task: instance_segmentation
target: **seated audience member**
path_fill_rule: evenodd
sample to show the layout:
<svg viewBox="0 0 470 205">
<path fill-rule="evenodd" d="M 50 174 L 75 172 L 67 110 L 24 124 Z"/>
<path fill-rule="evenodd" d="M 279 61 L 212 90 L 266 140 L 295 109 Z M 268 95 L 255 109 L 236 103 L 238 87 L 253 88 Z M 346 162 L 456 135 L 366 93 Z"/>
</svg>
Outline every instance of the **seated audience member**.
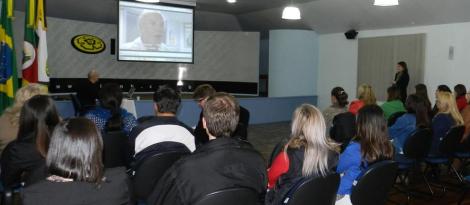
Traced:
<svg viewBox="0 0 470 205">
<path fill-rule="evenodd" d="M 429 113 L 431 117 L 432 108 L 431 106 L 432 106 L 428 96 L 427 88 L 426 85 L 422 84 L 417 84 L 415 87 L 415 95 L 416 95 L 421 98 L 424 102 L 426 109 L 429 110 Z"/>
<path fill-rule="evenodd" d="M 311 177 L 322 177 L 334 171 L 333 167 L 337 165 L 339 145 L 326 137 L 325 133 L 326 129 L 322 115 L 318 109 L 312 105 L 307 104 L 303 104 L 294 111 L 294 115 L 292 121 L 292 133 L 288 142 L 280 153 L 275 159 L 268 171 L 268 193 L 266 199 L 266 204 L 271 204 L 276 205 L 281 204 L 289 190 L 297 183 L 304 178 Z"/>
<path fill-rule="evenodd" d="M 347 106 L 349 102 L 348 101 L 348 95 L 342 87 L 336 87 L 331 90 L 331 101 L 332 105 L 331 105 L 323 111 L 323 115 L 325 119 L 327 131 L 328 130 L 332 127 L 332 122 L 334 118 L 337 114 L 343 113 L 348 111 L 348 107 Z"/>
<path fill-rule="evenodd" d="M 127 184 L 127 176 L 123 167 L 110 169 L 105 171 L 103 167 L 102 157 L 103 147 L 102 139 L 99 132 L 93 122 L 85 118 L 73 118 L 60 123 L 55 129 L 52 135 L 46 159 L 47 169 L 50 176 L 33 185 L 26 188 L 22 191 L 22 200 L 24 205 L 37 204 L 60 205 L 67 204 L 108 205 L 128 204 L 129 200 L 129 192 Z"/>
<path fill-rule="evenodd" d="M 461 84 L 459 84 L 454 87 L 454 92 L 456 99 L 457 106 L 459 111 L 462 111 L 467 105 L 466 95 L 467 91 L 465 86 Z"/>
<path fill-rule="evenodd" d="M 432 126 L 433 136 L 432 145 L 430 151 L 429 156 L 440 156 L 439 147 L 440 143 L 450 129 L 455 126 L 463 125 L 463 119 L 461 115 L 458 110 L 455 100 L 454 96 L 449 92 L 438 92 L 437 95 L 436 106 L 437 104 L 438 111 L 432 120 Z"/>
<path fill-rule="evenodd" d="M 5 147 L 12 141 L 16 139 L 18 133 L 19 125 L 20 112 L 25 102 L 35 95 L 43 95 L 48 93 L 47 88 L 38 84 L 32 83 L 19 89 L 15 95 L 14 104 L 10 107 L 6 109 L 0 118 L 0 155 Z"/>
<path fill-rule="evenodd" d="M 435 92 L 436 102 L 432 110 L 432 114 L 433 118 L 438 112 L 437 101 L 437 96 L 439 92 L 445 92 L 452 93 L 452 92 L 448 86 L 446 85 L 439 85 L 436 90 Z"/>
<path fill-rule="evenodd" d="M 425 105 L 425 101 L 413 93 L 412 95 L 408 96 L 406 103 L 406 107 L 407 113 L 398 118 L 394 124 L 389 128 L 389 134 L 391 139 L 393 139 L 393 143 L 395 150 L 397 154 L 403 154 L 403 147 L 408 137 L 412 135 L 416 130 L 418 128 L 430 127 L 429 111 Z"/>
<path fill-rule="evenodd" d="M 207 84 L 202 84 L 197 87 L 194 91 L 193 96 L 193 100 L 197 101 L 199 108 L 203 109 L 204 105 L 208 98 L 216 92 L 216 91 L 211 85 Z M 239 138 L 243 140 L 247 140 L 247 131 L 249 123 L 249 111 L 241 106 L 240 107 L 240 113 L 239 120 L 236 131 L 233 133 L 233 137 Z M 208 136 L 204 128 L 202 123 L 203 111 L 202 109 L 199 117 L 199 121 L 194 131 L 194 134 L 196 138 L 196 145 L 198 146 L 205 143 L 209 141 Z"/>
<path fill-rule="evenodd" d="M 396 87 L 392 86 L 387 89 L 388 98 L 387 96 L 387 102 L 381 105 L 382 110 L 384 111 L 384 115 L 387 120 L 395 113 L 400 112 L 404 112 L 406 111 L 402 101 L 401 100 L 400 90 Z"/>
<path fill-rule="evenodd" d="M 357 121 L 358 127 L 357 137 L 351 142 L 344 152 L 340 155 L 337 170 L 337 172 L 342 175 L 338 192 L 338 199 L 335 205 L 351 204 L 350 197 L 352 187 L 354 182 L 369 165 L 384 160 L 391 159 L 393 155 L 393 146 L 389 140 L 387 128 L 387 123 L 384 117 L 382 109 L 376 105 L 367 105 L 359 110 Z"/>
<path fill-rule="evenodd" d="M 465 132 L 464 137 L 462 141 L 467 140 L 470 136 L 470 106 L 466 106 L 462 111 L 461 113 L 464 121 L 465 128 Z M 470 94 L 468 94 L 466 95 L 467 103 L 470 102 Z"/>
<path fill-rule="evenodd" d="M 363 84 L 359 86 L 358 91 L 358 99 L 351 102 L 350 106 L 349 107 L 349 112 L 353 113 L 355 116 L 361 108 L 366 105 L 369 105 L 376 104 L 376 98 L 371 86 L 367 84 Z"/>
<path fill-rule="evenodd" d="M 204 105 L 203 114 L 203 125 L 209 137 L 209 142 L 197 148 L 194 153 L 181 159 L 173 165 L 159 181 L 156 187 L 148 199 L 147 204 L 152 205 L 167 205 L 194 204 L 197 200 L 206 195 L 222 189 L 241 187 L 250 188 L 258 192 L 260 199 L 264 201 L 263 197 L 266 190 L 266 168 L 264 160 L 260 154 L 247 142 L 236 138 L 231 137 L 237 126 L 239 114 L 239 107 L 238 103 L 234 97 L 225 93 L 216 93 L 207 99 Z"/>
<path fill-rule="evenodd" d="M 121 91 L 118 85 L 113 83 L 108 83 L 103 86 L 99 92 L 99 99 L 100 105 L 89 111 L 83 116 L 94 122 L 98 128 L 103 134 L 109 131 L 117 131 L 121 130 L 128 135 L 134 126 L 135 127 L 137 124 L 136 118 L 130 113 L 121 107 L 122 100 L 123 96 Z"/>
<path fill-rule="evenodd" d="M 78 86 L 76 91 L 77 93 L 77 97 L 82 107 L 82 111 L 81 109 L 80 112 L 84 112 L 96 106 L 96 100 L 98 99 L 99 89 L 100 91 L 99 82 L 99 75 L 97 71 L 96 70 L 93 70 L 89 71 L 87 80 L 83 83 Z"/>
<path fill-rule="evenodd" d="M 189 151 L 194 151 L 196 147 L 192 129 L 177 119 L 176 116 L 181 100 L 180 94 L 173 89 L 167 86 L 162 86 L 154 93 L 153 98 L 154 102 L 153 106 L 156 116 L 156 117 L 141 124 L 134 128 L 130 135 L 130 139 L 135 139 L 135 152 L 136 154 L 150 146 L 162 142 L 177 142 L 186 146 Z"/>
<path fill-rule="evenodd" d="M 1 162 L 1 178 L 4 185 L 10 187 L 24 181 L 27 186 L 46 177 L 45 163 L 45 159 L 49 142 L 50 136 L 56 124 L 59 123 L 60 119 L 53 101 L 50 97 L 43 95 L 36 95 L 26 102 L 22 108 L 19 123 L 19 127 L 17 139 L 11 142 L 5 149 L 2 155 Z"/>
</svg>

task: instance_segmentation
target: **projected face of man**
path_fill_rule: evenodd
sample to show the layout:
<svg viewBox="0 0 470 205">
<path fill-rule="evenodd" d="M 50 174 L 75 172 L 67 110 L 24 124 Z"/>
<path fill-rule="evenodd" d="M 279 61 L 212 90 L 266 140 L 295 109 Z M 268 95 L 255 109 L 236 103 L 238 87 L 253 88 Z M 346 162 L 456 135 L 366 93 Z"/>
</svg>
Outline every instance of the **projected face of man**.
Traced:
<svg viewBox="0 0 470 205">
<path fill-rule="evenodd" d="M 159 49 L 161 45 L 164 40 L 165 34 L 165 29 L 164 20 L 161 14 L 156 12 L 146 12 L 141 15 L 139 19 L 139 25 L 140 35 L 142 42 L 146 48 L 151 49 Z"/>
</svg>

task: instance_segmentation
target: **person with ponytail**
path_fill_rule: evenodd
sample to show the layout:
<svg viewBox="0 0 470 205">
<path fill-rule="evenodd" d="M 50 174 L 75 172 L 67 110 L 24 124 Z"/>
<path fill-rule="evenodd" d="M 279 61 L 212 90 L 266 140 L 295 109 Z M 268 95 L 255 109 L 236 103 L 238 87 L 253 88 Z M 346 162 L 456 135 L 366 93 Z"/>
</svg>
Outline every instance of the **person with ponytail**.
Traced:
<svg viewBox="0 0 470 205">
<path fill-rule="evenodd" d="M 43 95 L 36 95 L 28 100 L 22 107 L 19 122 L 19 127 L 17 139 L 8 144 L 3 153 L 1 159 L 1 177 L 3 185 L 10 188 L 24 182 L 26 186 L 34 183 L 46 177 L 47 173 L 45 166 L 45 159 L 48 149 L 51 134 L 55 126 L 59 123 L 60 119 L 53 100 L 49 96 Z"/>
<path fill-rule="evenodd" d="M 342 87 L 336 87 L 331 90 L 331 101 L 332 105 L 324 110 L 322 113 L 325 119 L 326 124 L 326 128 L 327 130 L 331 128 L 334 117 L 337 115 L 348 111 L 348 106 L 349 102 L 348 101 L 348 95 Z"/>
<path fill-rule="evenodd" d="M 136 118 L 130 113 L 125 109 L 121 108 L 121 104 L 123 96 L 118 84 L 112 83 L 108 83 L 103 86 L 99 92 L 98 96 L 100 105 L 95 108 L 87 112 L 84 116 L 94 122 L 98 128 L 102 133 L 113 131 L 117 131 L 121 130 L 128 135 L 130 132 L 137 124 Z"/>
<path fill-rule="evenodd" d="M 337 164 L 339 149 L 339 145 L 333 142 L 330 138 L 326 137 L 326 133 L 325 121 L 320 111 L 315 106 L 308 104 L 303 104 L 294 111 L 291 129 L 291 135 L 289 140 L 282 151 L 276 156 L 271 166 L 268 170 L 268 193 L 266 197 L 266 204 L 280 204 L 288 191 L 300 180 L 306 177 L 322 177 L 334 171 L 333 167 Z"/>
</svg>

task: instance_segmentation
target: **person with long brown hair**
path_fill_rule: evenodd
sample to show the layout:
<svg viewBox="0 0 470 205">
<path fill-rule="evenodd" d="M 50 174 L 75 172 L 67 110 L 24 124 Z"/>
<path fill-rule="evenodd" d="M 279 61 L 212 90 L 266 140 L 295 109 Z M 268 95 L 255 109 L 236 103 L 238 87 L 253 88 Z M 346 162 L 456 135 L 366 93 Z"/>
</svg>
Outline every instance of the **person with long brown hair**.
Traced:
<svg viewBox="0 0 470 205">
<path fill-rule="evenodd" d="M 266 204 L 280 204 L 287 192 L 291 189 L 293 185 L 304 177 L 322 177 L 333 171 L 333 167 L 337 165 L 339 145 L 335 143 L 329 138 L 325 134 L 326 129 L 324 120 L 322 114 L 315 106 L 308 104 L 303 104 L 296 109 L 293 115 L 290 139 L 283 149 L 274 160 L 271 166 L 268 170 L 268 187 L 269 191 L 266 198 Z"/>
<path fill-rule="evenodd" d="M 371 164 L 384 160 L 392 159 L 393 155 L 393 147 L 389 139 L 387 127 L 387 123 L 384 117 L 384 113 L 380 107 L 376 105 L 367 105 L 359 110 L 357 121 L 358 130 L 357 131 L 357 135 L 340 156 L 337 169 L 337 172 L 342 175 L 338 192 L 338 196 L 339 200 L 335 204 L 351 204 L 350 197 L 352 187 L 355 180 L 360 176 L 361 172 L 367 168 Z"/>
<path fill-rule="evenodd" d="M 45 165 L 45 158 L 48 148 L 50 136 L 54 128 L 60 119 L 53 100 L 49 97 L 44 95 L 36 95 L 26 102 L 22 108 L 19 121 L 19 129 L 17 139 L 9 144 L 5 149 L 2 155 L 1 162 L 1 178 L 5 186 L 9 187 L 23 182 L 27 185 L 34 183 L 38 181 L 46 176 Z"/>
<path fill-rule="evenodd" d="M 100 133 L 94 123 L 85 118 L 71 118 L 60 123 L 55 128 L 51 137 L 50 144 L 46 159 L 46 163 L 49 176 L 41 181 L 22 190 L 22 201 L 24 205 L 35 204 L 46 204 L 50 205 L 69 204 L 110 205 L 121 204 L 128 204 L 130 198 L 129 191 L 127 184 L 127 177 L 124 167 L 110 169 L 105 172 L 102 160 L 103 144 Z"/>
<path fill-rule="evenodd" d="M 425 101 L 417 95 L 413 94 L 407 97 L 406 106 L 407 113 L 399 117 L 393 125 L 389 129 L 390 138 L 393 139 L 393 144 L 397 153 L 399 154 L 403 154 L 403 147 L 405 143 L 409 136 L 419 128 L 430 127 L 430 122 L 429 111 L 427 106 L 425 106 Z"/>
<path fill-rule="evenodd" d="M 31 83 L 25 86 L 24 86 L 17 91 L 15 95 L 14 104 L 6 109 L 0 118 L 0 154 L 6 146 L 12 141 L 16 139 L 18 133 L 19 127 L 19 123 L 20 113 L 24 103 L 32 97 L 38 95 L 42 95 L 47 94 L 47 87 L 35 83 Z"/>
<path fill-rule="evenodd" d="M 396 67 L 397 69 L 393 83 L 394 85 L 395 86 L 399 88 L 401 97 L 400 97 L 403 103 L 406 101 L 407 95 L 407 88 L 410 80 L 410 76 L 409 76 L 407 63 L 403 61 L 399 62 L 398 62 Z"/>
</svg>

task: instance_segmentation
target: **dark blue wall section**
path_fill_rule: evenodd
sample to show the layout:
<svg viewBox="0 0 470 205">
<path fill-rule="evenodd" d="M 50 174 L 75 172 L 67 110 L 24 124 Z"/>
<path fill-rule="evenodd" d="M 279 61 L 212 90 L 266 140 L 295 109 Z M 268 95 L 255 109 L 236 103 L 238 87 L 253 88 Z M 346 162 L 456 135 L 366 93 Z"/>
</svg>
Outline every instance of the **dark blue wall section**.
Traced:
<svg viewBox="0 0 470 205">
<path fill-rule="evenodd" d="M 240 105 L 241 105 L 250 111 L 250 124 L 256 124 L 278 122 L 290 121 L 292 114 L 296 107 L 304 103 L 307 103 L 315 105 L 317 104 L 317 96 L 300 96 L 298 97 L 284 97 L 266 98 L 262 97 L 250 98 L 239 98 Z M 198 120 L 200 112 L 200 109 L 194 101 L 189 99 L 184 99 L 178 114 L 179 119 L 190 126 L 195 126 Z M 143 100 L 139 101 L 135 101 L 138 117 L 149 115 L 154 115 L 153 106 L 153 101 L 147 100 Z M 72 103 L 69 101 L 55 101 L 60 114 L 64 118 L 71 117 L 74 113 Z"/>
</svg>

